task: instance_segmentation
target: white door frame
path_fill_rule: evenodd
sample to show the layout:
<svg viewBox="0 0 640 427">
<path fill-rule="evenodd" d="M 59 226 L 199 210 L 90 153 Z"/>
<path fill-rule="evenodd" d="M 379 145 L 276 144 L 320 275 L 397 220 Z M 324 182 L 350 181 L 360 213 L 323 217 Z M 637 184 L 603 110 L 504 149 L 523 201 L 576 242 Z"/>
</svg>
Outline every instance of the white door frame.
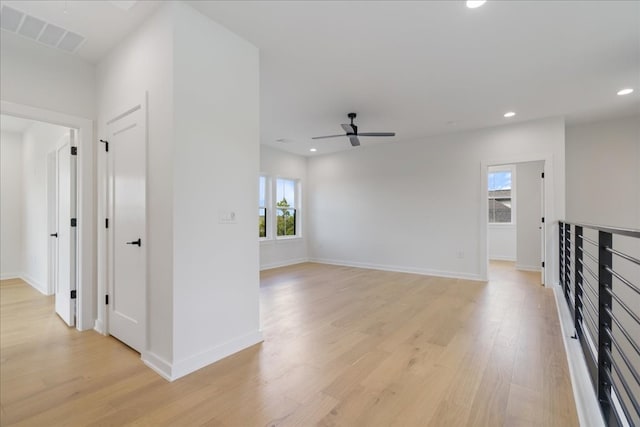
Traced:
<svg viewBox="0 0 640 427">
<path fill-rule="evenodd" d="M 95 311 L 94 306 L 96 292 L 95 259 L 95 218 L 94 189 L 95 185 L 93 135 L 93 120 L 21 104 L 12 103 L 2 100 L 0 104 L 0 113 L 31 120 L 41 121 L 66 127 L 73 128 L 78 130 L 77 144 L 78 148 L 77 171 L 77 263 L 76 267 L 77 281 L 77 323 L 76 328 L 81 331 L 94 328 Z"/>
<path fill-rule="evenodd" d="M 544 190 L 545 244 L 545 287 L 551 287 L 554 282 L 554 273 L 557 269 L 557 250 L 554 237 L 558 226 L 555 222 L 558 217 L 553 203 L 555 192 L 553 187 L 554 181 L 553 155 L 535 155 L 518 158 L 509 158 L 497 160 L 481 160 L 480 177 L 480 213 L 479 234 L 480 240 L 479 257 L 480 275 L 483 280 L 488 280 L 489 263 L 488 254 L 488 167 L 495 166 L 540 161 L 544 161 L 544 171 L 545 175 Z"/>
</svg>

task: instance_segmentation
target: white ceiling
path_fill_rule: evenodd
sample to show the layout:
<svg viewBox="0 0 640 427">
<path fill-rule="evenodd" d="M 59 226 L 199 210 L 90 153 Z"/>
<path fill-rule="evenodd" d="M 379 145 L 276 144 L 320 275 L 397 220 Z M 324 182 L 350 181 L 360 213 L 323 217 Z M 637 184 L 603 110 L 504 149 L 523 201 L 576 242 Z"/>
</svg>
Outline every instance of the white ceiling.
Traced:
<svg viewBox="0 0 640 427">
<path fill-rule="evenodd" d="M 360 132 L 396 131 L 396 138 L 361 138 L 363 146 L 379 143 L 411 141 L 435 134 L 453 132 L 563 114 L 574 122 L 640 112 L 640 1 L 488 1 L 481 9 L 467 9 L 463 0 L 446 1 L 189 1 L 188 3 L 260 48 L 261 98 L 261 143 L 307 156 L 312 145 L 319 149 L 314 155 L 351 148 L 346 138 L 312 142 L 311 136 L 341 133 L 340 123 L 347 123 L 346 113 L 355 110 Z M 127 12 L 103 1 L 3 1 L 13 7 L 88 37 L 77 54 L 95 63 L 157 8 L 159 2 L 139 1 Z M 626 97 L 615 96 L 618 89 L 633 86 L 637 91 Z M 518 115 L 506 120 L 502 114 L 512 110 Z M 283 138 L 291 142 L 274 142 Z"/>
<path fill-rule="evenodd" d="M 78 56 L 92 63 L 96 63 L 102 58 L 121 40 L 157 9 L 162 2 L 158 1 L 147 0 L 134 2 L 128 1 L 62 0 L 19 1 L 13 0 L 2 0 L 2 4 L 86 37 L 86 41 L 80 46 L 77 52 Z"/>
<path fill-rule="evenodd" d="M 33 123 L 33 121 L 12 116 L 2 114 L 0 117 L 0 128 L 3 132 L 24 133 L 29 126 Z"/>
</svg>

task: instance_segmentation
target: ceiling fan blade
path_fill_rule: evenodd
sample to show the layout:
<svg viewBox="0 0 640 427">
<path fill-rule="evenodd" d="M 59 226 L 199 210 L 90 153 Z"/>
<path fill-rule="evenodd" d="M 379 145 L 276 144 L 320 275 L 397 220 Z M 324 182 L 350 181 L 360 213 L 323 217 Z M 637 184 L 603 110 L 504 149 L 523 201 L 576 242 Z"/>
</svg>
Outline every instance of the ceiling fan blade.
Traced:
<svg viewBox="0 0 640 427">
<path fill-rule="evenodd" d="M 325 136 L 313 137 L 310 139 L 322 139 L 329 138 L 342 137 L 347 135 L 342 134 L 338 134 L 340 135 L 331 135 Z"/>
<path fill-rule="evenodd" d="M 357 130 L 357 129 L 354 125 L 348 124 L 341 124 L 341 126 L 345 131 L 348 134 L 355 134 Z"/>
<path fill-rule="evenodd" d="M 384 137 L 388 137 L 395 136 L 395 132 L 368 132 L 364 133 L 359 133 L 358 136 L 371 136 Z"/>
<path fill-rule="evenodd" d="M 349 136 L 350 141 L 352 146 L 360 146 L 360 142 L 357 136 L 353 135 Z"/>
</svg>

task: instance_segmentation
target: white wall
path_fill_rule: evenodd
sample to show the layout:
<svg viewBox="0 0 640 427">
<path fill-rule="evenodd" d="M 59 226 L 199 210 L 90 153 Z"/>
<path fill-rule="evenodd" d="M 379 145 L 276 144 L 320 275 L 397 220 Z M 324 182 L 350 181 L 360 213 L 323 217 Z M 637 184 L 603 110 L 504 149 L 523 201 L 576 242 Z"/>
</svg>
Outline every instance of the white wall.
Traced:
<svg viewBox="0 0 640 427">
<path fill-rule="evenodd" d="M 174 69 L 175 130 L 174 155 L 174 377 L 180 376 L 262 340 L 259 313 L 259 252 L 257 236 L 257 186 L 259 170 L 259 58 L 257 48 L 189 6 L 177 4 L 175 8 Z M 235 212 L 236 223 L 224 224 L 219 221 L 220 216 Z"/>
<path fill-rule="evenodd" d="M 148 348 L 141 354 L 144 361 L 168 379 L 175 379 L 261 340 L 259 328 L 259 261 L 256 217 L 259 162 L 258 55 L 257 49 L 183 3 L 171 2 L 165 5 L 138 30 L 119 45 L 98 67 L 99 136 L 113 114 L 136 102 L 148 91 L 147 215 L 148 241 Z M 100 232 L 100 302 L 105 292 L 105 234 Z M 99 212 L 106 212 L 104 184 L 106 154 L 101 149 Z M 235 212 L 235 224 L 219 223 L 220 214 Z"/>
<path fill-rule="evenodd" d="M 567 221 L 640 230 L 640 115 L 629 117 L 568 126 L 566 134 L 567 154 Z M 636 284 L 640 273 L 640 267 L 619 257 L 613 256 L 613 268 L 617 273 Z M 633 257 L 640 258 L 640 239 L 614 235 L 613 240 L 614 248 Z M 613 286 L 617 295 L 631 307 L 640 307 L 640 297 L 616 278 L 613 278 Z M 640 337 L 640 326 L 617 304 L 613 304 L 614 314 L 632 337 Z M 634 350 L 625 339 L 620 341 L 626 355 L 631 355 L 632 362 L 640 362 L 640 358 L 634 358 Z M 597 232 L 584 228 L 585 235 L 597 240 Z M 619 365 L 623 364 L 617 350 L 613 348 L 613 355 Z M 640 391 L 640 387 L 631 381 L 631 388 L 637 396 Z M 594 253 L 593 248 L 585 244 L 585 250 Z M 617 328 L 612 332 L 617 336 L 621 335 Z M 627 406 L 631 407 L 627 397 L 623 396 Z M 636 416 L 630 424 L 639 424 Z M 587 264 L 592 262 L 585 257 Z"/>
<path fill-rule="evenodd" d="M 22 134 L 2 131 L 0 135 L 0 210 L 0 278 L 4 279 L 21 277 L 22 273 L 22 208 L 23 200 L 22 171 L 23 167 L 22 156 Z"/>
<path fill-rule="evenodd" d="M 22 214 L 23 266 L 22 277 L 29 283 L 43 293 L 48 293 L 48 277 L 47 272 L 49 235 L 48 222 L 47 189 L 47 156 L 49 152 L 54 151 L 61 142 L 62 138 L 69 133 L 69 129 L 64 127 L 41 122 L 35 122 L 23 133 L 23 199 Z"/>
<path fill-rule="evenodd" d="M 173 110 L 173 25 L 170 6 L 162 8 L 134 33 L 113 50 L 97 67 L 98 127 L 97 138 L 104 138 L 107 121 L 130 106 L 139 102 L 148 91 L 148 101 L 147 200 L 147 235 L 148 285 L 147 289 L 148 309 L 148 352 L 156 357 L 159 363 L 171 363 L 173 359 L 173 148 L 174 141 Z M 98 238 L 98 300 L 99 304 L 97 328 L 101 330 L 104 319 L 104 296 L 106 292 L 105 247 L 106 243 L 104 229 L 100 226 Z M 104 184 L 106 154 L 101 143 L 98 149 L 99 186 L 98 207 L 99 223 L 103 222 L 106 215 L 105 191 Z"/>
<path fill-rule="evenodd" d="M 411 143 L 387 144 L 356 149 L 309 159 L 309 185 L 307 189 L 310 239 L 310 257 L 318 261 L 476 279 L 486 278 L 486 208 L 486 166 L 545 159 L 552 163 L 546 183 L 550 200 L 547 206 L 550 225 L 564 216 L 564 121 L 560 117 L 462 133 L 433 137 Z M 548 229 L 548 246 L 552 263 L 551 273 L 555 270 L 554 252 L 556 225 Z"/>
<path fill-rule="evenodd" d="M 640 114 L 636 116 L 569 126 L 566 132 L 567 158 L 567 221 L 611 226 L 615 227 L 640 229 Z"/>
<path fill-rule="evenodd" d="M 260 150 L 260 170 L 261 174 L 268 176 L 272 181 L 279 177 L 296 179 L 300 180 L 302 203 L 301 209 L 302 227 L 302 234 L 300 238 L 288 239 L 276 239 L 272 236 L 266 240 L 260 241 L 260 268 L 265 269 L 294 264 L 308 260 L 308 254 L 307 250 L 308 238 L 307 226 L 308 222 L 307 207 L 307 158 L 261 145 Z M 271 218 L 274 218 L 274 213 L 270 212 Z"/>
<path fill-rule="evenodd" d="M 32 106 L 82 117 L 91 118 L 95 117 L 95 67 L 75 56 L 33 42 L 10 32 L 3 31 L 0 40 L 0 98 L 5 101 Z"/>
<path fill-rule="evenodd" d="M 544 169 L 544 161 L 522 163 L 516 164 L 517 176 L 516 186 L 517 204 L 516 215 L 517 237 L 517 251 L 516 268 L 533 271 L 539 271 L 541 267 L 541 238 L 540 227 L 542 214 L 541 209 L 541 174 Z"/>
</svg>

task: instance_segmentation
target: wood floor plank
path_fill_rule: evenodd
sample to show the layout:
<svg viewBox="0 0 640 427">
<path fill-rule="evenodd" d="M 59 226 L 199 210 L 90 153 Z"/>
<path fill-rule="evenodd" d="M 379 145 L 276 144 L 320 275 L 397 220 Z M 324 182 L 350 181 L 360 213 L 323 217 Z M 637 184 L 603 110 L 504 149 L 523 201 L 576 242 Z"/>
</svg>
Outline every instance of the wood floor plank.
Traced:
<svg viewBox="0 0 640 427">
<path fill-rule="evenodd" d="M 265 341 L 170 384 L 143 365 L 138 354 L 115 339 L 89 331 L 81 333 L 67 327 L 54 313 L 53 298 L 43 296 L 20 280 L 0 281 L 0 425 L 5 426 L 126 426 L 335 426 L 574 426 L 578 423 L 553 293 L 539 285 L 539 275 L 515 270 L 513 263 L 491 262 L 491 279 L 488 283 L 308 263 L 261 272 L 261 320 Z"/>
</svg>

